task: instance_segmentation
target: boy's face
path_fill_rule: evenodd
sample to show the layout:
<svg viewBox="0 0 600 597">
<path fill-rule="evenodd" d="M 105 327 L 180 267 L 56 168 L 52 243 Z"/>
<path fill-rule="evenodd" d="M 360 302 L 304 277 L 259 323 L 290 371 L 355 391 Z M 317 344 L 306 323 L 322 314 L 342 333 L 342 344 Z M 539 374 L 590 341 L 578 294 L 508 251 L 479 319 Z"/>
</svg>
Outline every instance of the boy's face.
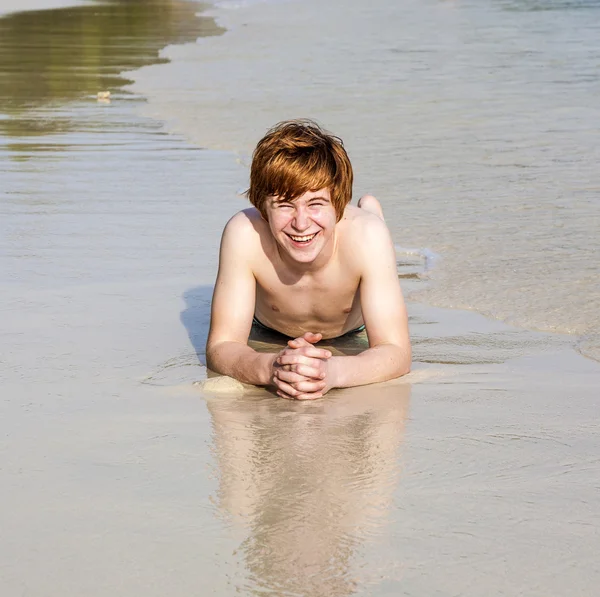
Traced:
<svg viewBox="0 0 600 597">
<path fill-rule="evenodd" d="M 279 246 L 295 261 L 303 263 L 311 263 L 320 255 L 322 251 L 332 240 L 337 221 L 335 208 L 332 203 L 329 189 L 325 188 L 315 191 L 307 191 L 302 195 L 290 201 L 283 200 L 278 197 L 268 197 L 265 205 L 270 229 Z"/>
</svg>

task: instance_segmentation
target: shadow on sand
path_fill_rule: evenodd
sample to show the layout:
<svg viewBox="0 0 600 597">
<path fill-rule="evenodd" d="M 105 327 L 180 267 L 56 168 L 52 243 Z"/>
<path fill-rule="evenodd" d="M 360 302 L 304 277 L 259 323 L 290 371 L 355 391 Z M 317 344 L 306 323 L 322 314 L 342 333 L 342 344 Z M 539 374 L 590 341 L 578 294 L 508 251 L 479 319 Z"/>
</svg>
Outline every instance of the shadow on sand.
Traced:
<svg viewBox="0 0 600 597">
<path fill-rule="evenodd" d="M 206 344 L 210 322 L 210 314 L 213 286 L 198 286 L 186 290 L 182 296 L 185 302 L 185 308 L 180 315 L 180 320 L 186 330 L 188 337 L 200 364 L 206 366 Z"/>
</svg>

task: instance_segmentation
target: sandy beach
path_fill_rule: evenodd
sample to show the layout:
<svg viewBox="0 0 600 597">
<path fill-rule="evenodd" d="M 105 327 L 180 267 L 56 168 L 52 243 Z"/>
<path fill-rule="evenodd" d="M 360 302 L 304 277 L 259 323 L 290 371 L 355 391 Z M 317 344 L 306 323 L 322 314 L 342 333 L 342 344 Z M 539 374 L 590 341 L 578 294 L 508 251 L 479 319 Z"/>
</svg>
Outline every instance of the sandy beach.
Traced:
<svg viewBox="0 0 600 597">
<path fill-rule="evenodd" d="M 242 32 L 248 61 L 267 47 L 263 34 L 252 36 L 252 5 L 237 13 L 226 3 L 193 22 L 198 6 L 173 1 L 163 13 L 128 7 L 129 18 L 94 3 L 103 20 L 97 37 L 86 45 L 78 33 L 99 22 L 83 5 L 72 30 L 60 9 L 46 15 L 65 36 L 56 44 L 70 49 L 59 62 L 48 64 L 46 51 L 22 53 L 20 31 L 43 26 L 39 16 L 0 19 L 0 67 L 13 79 L 0 94 L 0 376 L 0 486 L 0 587 L 2 594 L 35 596 L 230 595 L 384 596 L 388 595 L 594 597 L 600 576 L 596 555 L 600 549 L 600 438 L 597 411 L 600 364 L 580 354 L 575 335 L 529 331 L 471 311 L 435 307 L 420 299 L 445 283 L 444 267 L 453 270 L 451 234 L 466 235 L 457 219 L 438 230 L 430 218 L 428 236 L 415 207 L 394 200 L 382 165 L 372 170 L 356 144 L 361 129 L 339 121 L 357 158 L 358 194 L 383 176 L 381 198 L 398 246 L 398 271 L 408 302 L 414 353 L 414 372 L 395 382 L 333 392 L 311 405 L 284 401 L 265 390 L 217 384 L 206 376 L 204 352 L 221 229 L 231 215 L 248 204 L 238 193 L 247 183 L 247 154 L 264 114 L 244 128 L 219 127 L 239 100 L 242 114 L 252 113 L 233 90 L 214 103 L 218 67 L 199 60 L 220 53 L 223 63 L 234 65 L 239 42 L 227 36 Z M 279 25 L 284 7 L 259 7 L 262 27 Z M 97 62 L 82 50 L 100 40 L 114 49 L 104 62 Z M 29 77 L 54 83 L 33 88 L 20 84 L 26 54 Z M 365 337 L 332 346 L 343 353 L 362 349 Z M 415 23 L 429 13 L 413 4 L 405 19 Z M 269 336 L 251 338 L 259 350 L 275 349 Z M 254 86 L 245 95 L 273 108 Z M 111 89 L 110 102 L 97 102 L 96 90 Z M 260 92 L 278 98 L 277 89 L 265 85 Z M 291 107 L 296 87 L 282 94 Z M 316 84 L 314 100 L 328 95 Z M 220 81 L 236 72 L 227 66 Z"/>
</svg>

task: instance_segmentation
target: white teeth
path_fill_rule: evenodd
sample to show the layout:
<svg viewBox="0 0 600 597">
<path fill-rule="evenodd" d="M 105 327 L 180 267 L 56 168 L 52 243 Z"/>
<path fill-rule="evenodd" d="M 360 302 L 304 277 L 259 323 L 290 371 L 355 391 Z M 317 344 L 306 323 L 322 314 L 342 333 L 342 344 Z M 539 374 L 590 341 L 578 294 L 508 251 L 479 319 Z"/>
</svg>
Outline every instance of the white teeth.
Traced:
<svg viewBox="0 0 600 597">
<path fill-rule="evenodd" d="M 316 234 L 317 233 L 307 236 L 294 236 L 290 235 L 290 236 L 294 241 L 299 242 L 308 242 L 313 239 Z"/>
</svg>

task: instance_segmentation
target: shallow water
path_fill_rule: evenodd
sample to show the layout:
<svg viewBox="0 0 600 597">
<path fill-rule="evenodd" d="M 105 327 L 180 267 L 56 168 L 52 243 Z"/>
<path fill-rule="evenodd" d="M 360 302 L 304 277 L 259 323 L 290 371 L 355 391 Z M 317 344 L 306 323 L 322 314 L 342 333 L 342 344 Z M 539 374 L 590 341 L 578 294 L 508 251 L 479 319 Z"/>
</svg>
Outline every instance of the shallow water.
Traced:
<svg viewBox="0 0 600 597">
<path fill-rule="evenodd" d="M 235 151 L 247 164 L 250 150 L 268 127 L 281 118 L 314 116 L 346 141 L 357 175 L 356 196 L 368 191 L 381 197 L 395 241 L 401 246 L 429 248 L 441 257 L 431 276 L 435 283 L 412 298 L 447 307 L 472 309 L 526 328 L 571 333 L 585 355 L 600 359 L 600 133 L 600 74 L 600 1 L 592 0 L 570 2 L 517 0 L 438 2 L 376 0 L 347 7 L 345 0 L 290 2 L 223 2 L 213 14 L 229 31 L 222 37 L 165 51 L 174 63 L 145 69 L 135 75 L 137 89 L 150 97 L 148 113 L 168 121 L 171 129 L 183 133 L 197 145 Z"/>
<path fill-rule="evenodd" d="M 8 148 L 15 150 L 14 160 L 20 158 L 19 150 L 36 150 L 39 145 L 20 143 L 11 146 L 10 138 L 31 137 L 36 140 L 43 135 L 66 132 L 86 125 L 69 122 L 69 118 L 78 115 L 61 113 L 60 107 L 70 102 L 93 98 L 100 92 L 119 90 L 128 81 L 122 72 L 166 60 L 158 58 L 158 51 L 169 43 L 182 43 L 196 39 L 199 35 L 219 35 L 224 31 L 209 18 L 195 18 L 199 4 L 183 0 L 169 2 L 135 0 L 128 2 L 94 2 L 81 6 L 47 10 L 11 13 L 0 20 L 0 71 L 3 75 L 0 96 L 0 131 L 7 138 Z M 88 125 L 89 114 L 84 114 Z"/>
<path fill-rule="evenodd" d="M 246 170 L 230 152 L 202 150 L 138 113 L 146 98 L 120 89 L 124 78 L 117 71 L 155 60 L 159 44 L 193 37 L 196 25 L 209 35 L 222 32 L 209 20 L 193 22 L 188 4 L 169 3 L 182 9 L 185 33 L 159 19 L 151 26 L 132 27 L 130 19 L 86 17 L 86 32 L 109 22 L 110 60 L 100 67 L 82 52 L 50 68 L 45 53 L 19 52 L 19 36 L 5 34 L 10 23 L 43 29 L 44 18 L 63 34 L 55 39 L 61 48 L 83 47 L 79 27 L 68 28 L 61 19 L 85 19 L 64 10 L 0 21 L 0 45 L 9 37 L 17 42 L 0 60 L 18 81 L 19 64 L 41 79 L 61 78 L 56 95 L 14 97 L 2 86 L 3 127 L 0 131 L 0 374 L 3 383 L 0 404 L 0 550 L 2 594 L 39 596 L 170 595 L 443 595 L 595 595 L 600 576 L 596 555 L 600 549 L 598 486 L 600 470 L 596 399 L 600 378 L 598 364 L 573 352 L 570 337 L 523 331 L 469 312 L 437 309 L 411 301 L 409 309 L 415 360 L 413 373 L 393 383 L 331 392 L 326 399 L 309 404 L 281 401 L 265 390 L 214 384 L 203 363 L 220 230 L 232 213 L 246 205 L 235 193 L 245 184 Z M 444 267 L 445 254 L 421 250 L 434 242 L 413 242 L 398 235 L 398 272 L 406 292 L 415 295 L 436 282 L 430 276 Z M 331 347 L 350 354 L 365 346 L 362 335 Z M 274 338 L 262 334 L 250 340 L 258 350 L 274 349 Z M 111 103 L 98 103 L 95 92 L 111 83 Z M 134 4 L 112 4 L 135 20 Z M 196 85 L 196 63 L 188 64 L 191 85 Z M 182 87 L 170 86 L 172 97 L 182 100 Z"/>
</svg>

